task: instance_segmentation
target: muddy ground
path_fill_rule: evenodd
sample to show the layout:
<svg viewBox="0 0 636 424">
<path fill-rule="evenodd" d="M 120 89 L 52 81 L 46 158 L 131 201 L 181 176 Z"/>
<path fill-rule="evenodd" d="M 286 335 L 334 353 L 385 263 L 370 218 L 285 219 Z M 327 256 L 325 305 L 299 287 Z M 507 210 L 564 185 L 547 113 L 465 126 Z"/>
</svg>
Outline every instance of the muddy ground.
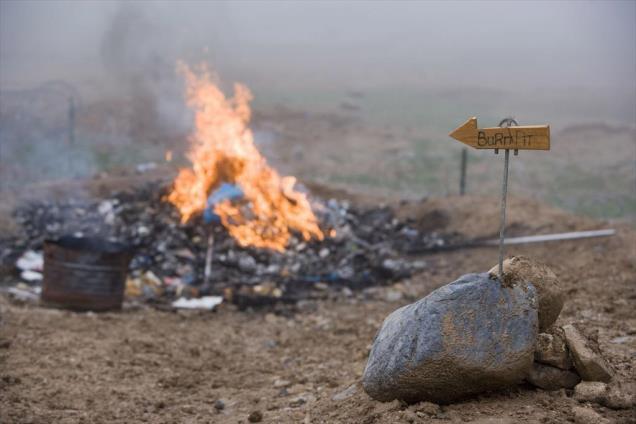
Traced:
<svg viewBox="0 0 636 424">
<path fill-rule="evenodd" d="M 14 305 L 4 298 L 0 300 L 0 423 L 107 423 L 118 422 L 183 423 L 246 423 L 261 416 L 264 423 L 323 423 L 471 422 L 490 423 L 569 422 L 575 419 L 573 408 L 581 406 L 568 391 L 547 392 L 523 385 L 450 405 L 382 403 L 370 399 L 359 385 L 371 342 L 384 317 L 393 310 L 421 297 L 465 273 L 486 271 L 496 263 L 497 249 L 481 248 L 423 256 L 429 265 L 424 272 L 398 284 L 356 293 L 326 294 L 323 300 L 306 302 L 282 315 L 263 310 L 242 312 L 225 303 L 215 312 L 164 312 L 145 307 L 110 313 L 76 313 L 39 307 Z M 547 263 L 560 276 L 568 298 L 558 323 L 579 323 L 588 333 L 597 333 L 600 346 L 620 380 L 636 379 L 636 233 L 627 224 L 618 224 L 618 233 L 615 237 L 522 246 L 507 249 L 509 254 L 525 255 Z M 437 225 L 460 232 L 468 237 L 496 234 L 498 205 L 496 198 L 450 197 L 398 205 L 399 214 L 419 219 L 423 228 L 435 220 Z M 530 200 L 512 199 L 509 205 L 509 227 L 512 235 L 603 228 L 607 223 L 576 217 Z M 613 410 L 594 404 L 582 405 L 613 422 L 636 422 L 635 410 Z"/>
</svg>

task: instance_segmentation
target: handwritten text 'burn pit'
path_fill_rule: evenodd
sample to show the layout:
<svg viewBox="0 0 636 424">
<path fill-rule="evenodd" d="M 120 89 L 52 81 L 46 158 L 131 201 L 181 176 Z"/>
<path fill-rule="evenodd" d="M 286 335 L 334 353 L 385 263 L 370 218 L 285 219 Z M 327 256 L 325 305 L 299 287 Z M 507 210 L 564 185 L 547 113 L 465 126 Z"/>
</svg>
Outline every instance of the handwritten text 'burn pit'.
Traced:
<svg viewBox="0 0 636 424">
<path fill-rule="evenodd" d="M 509 130 L 506 132 L 498 132 L 492 135 L 488 135 L 483 131 L 478 131 L 478 138 L 477 143 L 478 147 L 510 149 L 519 148 L 526 148 L 531 147 L 533 135 L 527 134 L 522 130 Z"/>
</svg>

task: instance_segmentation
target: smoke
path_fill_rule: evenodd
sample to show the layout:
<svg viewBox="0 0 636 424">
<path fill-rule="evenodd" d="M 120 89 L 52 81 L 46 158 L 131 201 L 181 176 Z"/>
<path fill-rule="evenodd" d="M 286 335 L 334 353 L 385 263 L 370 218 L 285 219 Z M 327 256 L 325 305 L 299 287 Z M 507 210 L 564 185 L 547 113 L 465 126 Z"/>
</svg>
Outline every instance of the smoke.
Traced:
<svg viewBox="0 0 636 424">
<path fill-rule="evenodd" d="M 130 126 L 128 135 L 133 140 L 142 140 L 156 144 L 167 138 L 174 137 L 186 130 L 185 125 L 186 110 L 183 106 L 182 95 L 182 84 L 177 80 L 175 72 L 175 58 L 165 55 L 160 46 L 167 50 L 170 45 L 170 40 L 166 35 L 170 33 L 158 24 L 151 21 L 141 8 L 141 3 L 128 2 L 120 4 L 108 26 L 101 41 L 100 52 L 102 62 L 115 92 L 124 97 L 130 102 Z"/>
<path fill-rule="evenodd" d="M 0 93 L 2 170 L 27 160 L 41 178 L 66 168 L 45 163 L 50 153 L 84 149 L 76 162 L 86 173 L 116 164 L 159 159 L 166 147 L 179 145 L 192 122 L 183 102 L 182 82 L 174 70 L 177 59 L 192 64 L 205 62 L 221 76 L 224 83 L 245 82 L 255 94 L 257 108 L 281 102 L 303 110 L 337 108 L 347 91 L 364 91 L 367 103 L 361 112 L 371 121 L 397 125 L 425 125 L 446 130 L 469 113 L 493 116 L 517 114 L 526 122 L 537 120 L 571 124 L 595 121 L 633 125 L 636 112 L 636 48 L 636 3 L 615 1 L 595 2 L 375 2 L 157 1 L 6 1 L 0 1 Z M 76 106 L 76 148 L 66 148 L 69 96 L 74 98 Z M 44 88 L 57 80 L 72 88 L 54 97 Z M 39 128 L 51 120 L 56 121 L 47 128 Z"/>
</svg>

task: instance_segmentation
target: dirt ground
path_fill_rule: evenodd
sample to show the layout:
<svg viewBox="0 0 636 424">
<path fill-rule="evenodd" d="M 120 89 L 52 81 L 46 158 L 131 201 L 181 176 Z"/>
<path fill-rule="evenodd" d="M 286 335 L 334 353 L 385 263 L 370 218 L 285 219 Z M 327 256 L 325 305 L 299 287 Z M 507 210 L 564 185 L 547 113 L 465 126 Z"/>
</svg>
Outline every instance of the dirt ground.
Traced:
<svg viewBox="0 0 636 424">
<path fill-rule="evenodd" d="M 215 312 L 165 312 L 144 307 L 109 313 L 81 313 L 12 304 L 5 298 L 0 299 L 0 423 L 111 423 L 115 422 L 188 423 L 247 423 L 260 417 L 267 423 L 346 423 L 457 422 L 500 423 L 566 422 L 575 420 L 573 408 L 580 406 L 594 410 L 612 422 L 636 422 L 635 410 L 613 410 L 594 404 L 581 405 L 566 391 L 547 392 L 523 385 L 449 405 L 382 403 L 369 399 L 359 384 L 373 337 L 388 313 L 423 296 L 466 273 L 488 270 L 496 261 L 497 249 L 481 248 L 423 256 L 428 266 L 422 273 L 398 284 L 357 293 L 326 294 L 324 299 L 304 302 L 284 315 L 264 310 L 242 312 L 225 303 Z M 568 297 L 558 323 L 579 323 L 586 332 L 598 334 L 600 346 L 620 380 L 633 381 L 636 377 L 636 233 L 627 225 L 619 223 L 615 237 L 510 247 L 507 254 L 525 255 L 547 263 L 561 279 Z M 398 206 L 400 215 L 413 217 L 424 228 L 432 221 L 471 237 L 496 234 L 498 203 L 495 198 L 449 197 Z M 602 228 L 610 224 L 570 215 L 530 200 L 512 199 L 509 204 L 509 233 L 522 234 Z"/>
</svg>

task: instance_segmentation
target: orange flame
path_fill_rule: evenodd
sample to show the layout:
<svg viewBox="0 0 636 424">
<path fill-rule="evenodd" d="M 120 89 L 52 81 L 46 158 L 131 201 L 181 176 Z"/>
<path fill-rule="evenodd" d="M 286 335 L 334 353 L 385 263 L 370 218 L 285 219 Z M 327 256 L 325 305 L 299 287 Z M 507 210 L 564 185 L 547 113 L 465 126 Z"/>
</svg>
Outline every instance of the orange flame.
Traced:
<svg viewBox="0 0 636 424">
<path fill-rule="evenodd" d="M 283 251 L 288 242 L 292 230 L 300 233 L 306 241 L 312 238 L 322 240 L 324 237 L 306 195 L 294 190 L 296 179 L 292 177 L 282 177 L 269 166 L 254 144 L 253 135 L 248 125 L 251 114 L 249 103 L 253 96 L 245 85 L 235 84 L 233 98 L 228 99 L 213 81 L 209 72 L 204 66 L 197 74 L 181 62 L 177 68 L 186 80 L 186 97 L 188 105 L 195 111 L 195 129 L 190 138 L 191 145 L 187 157 L 192 163 L 192 168 L 181 169 L 167 198 L 181 213 L 182 222 L 186 222 L 194 215 L 203 211 L 210 193 L 224 182 L 237 184 L 243 191 L 244 197 L 238 204 L 227 200 L 216 205 L 214 210 L 221 218 L 222 223 L 241 246 L 251 246 Z"/>
</svg>

